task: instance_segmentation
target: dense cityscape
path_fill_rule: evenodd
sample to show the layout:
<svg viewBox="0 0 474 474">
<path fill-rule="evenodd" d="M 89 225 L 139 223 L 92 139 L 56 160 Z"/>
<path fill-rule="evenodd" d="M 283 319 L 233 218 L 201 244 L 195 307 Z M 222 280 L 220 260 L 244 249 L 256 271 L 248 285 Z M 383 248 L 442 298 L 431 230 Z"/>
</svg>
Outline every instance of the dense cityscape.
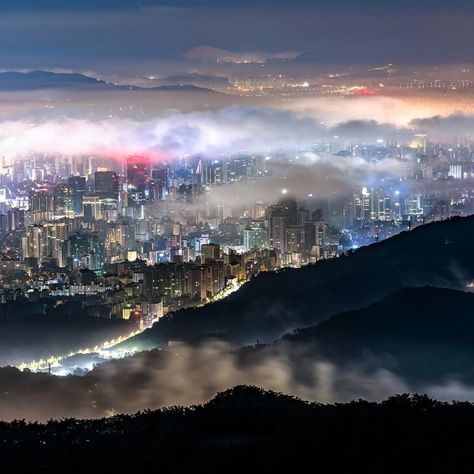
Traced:
<svg viewBox="0 0 474 474">
<path fill-rule="evenodd" d="M 452 474 L 471 473 L 474 418 L 474 254 L 471 247 L 474 230 L 474 3 L 469 0 L 337 0 L 41 0 L 1 0 L 0 9 L 0 454 L 2 473 L 52 474 L 141 472 L 160 469 L 170 474 L 275 473 Z"/>
<path fill-rule="evenodd" d="M 135 329 L 146 329 L 168 312 L 208 302 L 250 280 L 261 272 L 311 264 L 384 239 L 424 223 L 472 213 L 474 204 L 473 172 L 473 148 L 469 139 L 453 144 L 432 143 L 426 135 L 414 134 L 412 146 L 382 141 L 376 145 L 325 143 L 314 149 L 325 156 L 335 155 L 349 161 L 357 159 L 382 164 L 386 160 L 395 160 L 402 164 L 403 176 L 374 179 L 347 195 L 318 199 L 318 188 L 303 199 L 293 197 L 290 190 L 282 188 L 277 203 L 260 200 L 239 204 L 212 199 L 218 187 L 242 184 L 257 187 L 278 172 L 271 168 L 271 156 L 236 155 L 220 159 L 188 157 L 170 163 L 160 162 L 145 156 L 128 156 L 119 158 L 35 156 L 21 161 L 3 160 L 0 225 L 2 264 L 1 300 L 1 320 L 9 320 L 38 315 L 84 314 L 98 318 L 130 320 Z"/>
<path fill-rule="evenodd" d="M 184 74 L 164 77 L 147 76 L 147 80 L 138 81 L 144 84 L 156 83 L 165 84 L 177 81 L 183 84 L 192 84 L 215 89 L 222 92 L 255 97 L 262 96 L 287 97 L 309 97 L 366 96 L 429 97 L 436 99 L 463 98 L 470 102 L 469 97 L 462 97 L 474 88 L 474 73 L 469 66 L 450 65 L 441 67 L 408 67 L 403 65 L 389 64 L 375 65 L 364 67 L 341 66 L 337 68 L 327 68 L 323 73 L 320 69 L 305 71 L 295 71 L 285 62 L 271 60 L 263 63 L 260 71 L 241 71 L 235 65 L 231 67 L 217 55 L 212 69 L 215 75 Z M 249 60 L 246 64 L 255 64 Z"/>
</svg>

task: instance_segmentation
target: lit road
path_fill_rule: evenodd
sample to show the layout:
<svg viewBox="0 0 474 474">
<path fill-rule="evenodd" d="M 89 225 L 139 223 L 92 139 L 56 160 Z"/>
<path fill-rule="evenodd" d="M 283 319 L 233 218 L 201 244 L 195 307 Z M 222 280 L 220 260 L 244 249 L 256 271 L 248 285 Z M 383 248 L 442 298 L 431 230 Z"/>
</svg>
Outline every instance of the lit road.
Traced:
<svg viewBox="0 0 474 474">
<path fill-rule="evenodd" d="M 61 369 L 65 360 L 78 355 L 90 355 L 95 354 L 105 359 L 110 359 L 119 358 L 139 351 L 139 349 L 123 351 L 112 350 L 115 346 L 126 341 L 143 332 L 147 328 L 143 328 L 132 332 L 128 334 L 92 347 L 83 349 L 64 355 L 56 355 L 34 361 L 22 363 L 16 366 L 20 370 L 29 370 L 33 372 L 43 372 L 51 369 L 57 375 L 68 375 L 70 371 Z M 212 303 L 225 298 L 239 289 L 246 282 L 235 284 L 226 288 L 211 298 L 200 304 L 199 307 Z M 85 367 L 75 367 L 83 369 L 91 369 L 90 365 Z"/>
<path fill-rule="evenodd" d="M 103 343 L 94 347 L 79 350 L 75 352 L 72 352 L 66 355 L 56 356 L 52 356 L 35 361 L 19 364 L 21 365 L 15 366 L 22 371 L 26 369 L 30 370 L 34 372 L 39 371 L 44 371 L 50 368 L 56 368 L 61 367 L 61 362 L 68 358 L 78 355 L 98 354 L 110 359 L 110 355 L 105 351 L 139 334 L 145 330 L 141 329 L 132 332 L 127 335 L 122 336 Z"/>
</svg>

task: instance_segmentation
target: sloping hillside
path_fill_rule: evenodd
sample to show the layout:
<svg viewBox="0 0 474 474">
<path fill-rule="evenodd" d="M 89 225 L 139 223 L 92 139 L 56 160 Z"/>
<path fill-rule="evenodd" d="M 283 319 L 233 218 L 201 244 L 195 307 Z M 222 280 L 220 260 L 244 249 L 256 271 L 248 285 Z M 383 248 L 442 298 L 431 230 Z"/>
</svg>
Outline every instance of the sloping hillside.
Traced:
<svg viewBox="0 0 474 474">
<path fill-rule="evenodd" d="M 474 217 L 470 216 L 426 225 L 371 246 L 359 249 L 350 255 L 298 269 L 290 269 L 274 273 L 263 274 L 226 299 L 201 308 L 181 311 L 162 319 L 150 330 L 130 341 L 130 346 L 152 347 L 173 340 L 191 341 L 211 335 L 239 344 L 252 344 L 256 342 L 271 342 L 290 330 L 315 324 L 340 312 L 367 306 L 402 288 L 413 286 L 427 286 L 464 289 L 467 283 L 474 279 L 474 253 L 472 249 L 472 237 L 474 233 Z"/>
<path fill-rule="evenodd" d="M 474 384 L 474 294 L 440 288 L 422 287 L 401 290 L 366 308 L 341 313 L 315 326 L 299 330 L 277 342 L 271 350 L 285 351 L 295 356 L 328 361 L 339 366 L 362 368 L 367 371 L 384 368 L 401 377 L 415 387 L 426 383 L 441 384 L 454 378 L 465 383 Z"/>
</svg>

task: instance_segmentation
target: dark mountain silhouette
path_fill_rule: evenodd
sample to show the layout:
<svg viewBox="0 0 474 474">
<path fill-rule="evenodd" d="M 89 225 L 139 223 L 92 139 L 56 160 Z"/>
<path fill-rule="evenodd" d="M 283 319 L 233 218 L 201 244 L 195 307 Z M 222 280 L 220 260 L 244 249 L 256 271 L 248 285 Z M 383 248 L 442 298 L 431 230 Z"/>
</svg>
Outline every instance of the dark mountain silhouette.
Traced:
<svg viewBox="0 0 474 474">
<path fill-rule="evenodd" d="M 148 471 L 154 464 L 166 473 L 238 473 L 247 472 L 302 473 L 321 472 L 344 473 L 432 473 L 466 473 L 472 471 L 472 445 L 474 441 L 474 406 L 469 403 L 441 403 L 422 395 L 401 395 L 392 397 L 380 403 L 373 403 L 360 400 L 345 404 L 327 405 L 310 403 L 274 392 L 269 392 L 253 387 L 239 386 L 218 395 L 208 403 L 189 408 L 175 407 L 158 411 L 94 420 L 65 419 L 41 424 L 28 424 L 24 422 L 0 423 L 0 452 L 3 473 L 73 473 L 94 472 L 107 473 Z"/>
<path fill-rule="evenodd" d="M 325 359 L 341 367 L 362 367 L 367 371 L 384 368 L 401 377 L 412 386 L 429 383 L 438 384 L 453 378 L 463 383 L 474 384 L 474 294 L 441 288 L 423 287 L 403 289 L 366 308 L 341 313 L 313 327 L 298 330 L 282 338 L 271 349 L 293 354 L 297 357 L 318 360 Z"/>
<path fill-rule="evenodd" d="M 199 308 L 181 311 L 160 320 L 154 327 L 131 341 L 130 346 L 154 347 L 170 340 L 193 341 L 209 336 L 215 336 L 237 344 L 253 344 L 257 339 L 261 342 L 271 342 L 290 330 L 315 324 L 340 312 L 365 307 L 402 288 L 414 286 L 427 286 L 465 289 L 467 283 L 474 279 L 474 254 L 471 250 L 474 231 L 474 216 L 463 218 L 456 218 L 419 227 L 374 245 L 362 248 L 348 255 L 337 259 L 327 260 L 299 269 L 289 269 L 273 273 L 262 274 L 222 301 Z"/>
<path fill-rule="evenodd" d="M 76 89 L 77 88 L 114 88 L 114 85 L 82 74 L 74 73 L 60 73 L 45 71 L 20 72 L 12 71 L 10 72 L 4 72 L 0 73 L 0 91 L 17 91 L 41 89 L 68 88 Z"/>
<path fill-rule="evenodd" d="M 129 90 L 133 91 L 146 90 L 150 90 L 160 92 L 174 91 L 191 92 L 215 92 L 210 89 L 190 85 L 168 85 L 146 88 L 130 85 L 119 85 L 101 80 L 78 73 L 62 73 L 37 70 L 39 71 L 21 72 L 12 71 L 0 73 L 0 91 L 9 92 L 48 89 L 92 90 L 106 91 Z"/>
</svg>

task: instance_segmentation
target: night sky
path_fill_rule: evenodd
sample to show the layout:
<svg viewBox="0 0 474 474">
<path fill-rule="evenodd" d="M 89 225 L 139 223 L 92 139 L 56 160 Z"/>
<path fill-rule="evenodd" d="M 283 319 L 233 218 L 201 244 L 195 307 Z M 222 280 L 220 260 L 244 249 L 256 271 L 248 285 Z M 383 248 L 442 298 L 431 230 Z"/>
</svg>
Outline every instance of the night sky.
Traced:
<svg viewBox="0 0 474 474">
<path fill-rule="evenodd" d="M 471 62 L 474 55 L 474 5 L 468 0 L 439 1 L 427 0 L 384 2 L 372 0 L 349 1 L 303 0 L 167 0 L 106 0 L 102 1 L 78 0 L 61 1 L 57 0 L 3 0 L 0 4 L 0 58 L 2 69 L 21 68 L 69 68 L 79 70 L 133 69 L 136 64 L 153 63 L 178 59 L 189 50 L 204 45 L 240 53 L 277 53 L 289 51 L 305 54 L 297 61 L 333 64 L 369 64 L 383 62 L 434 64 Z"/>
</svg>

